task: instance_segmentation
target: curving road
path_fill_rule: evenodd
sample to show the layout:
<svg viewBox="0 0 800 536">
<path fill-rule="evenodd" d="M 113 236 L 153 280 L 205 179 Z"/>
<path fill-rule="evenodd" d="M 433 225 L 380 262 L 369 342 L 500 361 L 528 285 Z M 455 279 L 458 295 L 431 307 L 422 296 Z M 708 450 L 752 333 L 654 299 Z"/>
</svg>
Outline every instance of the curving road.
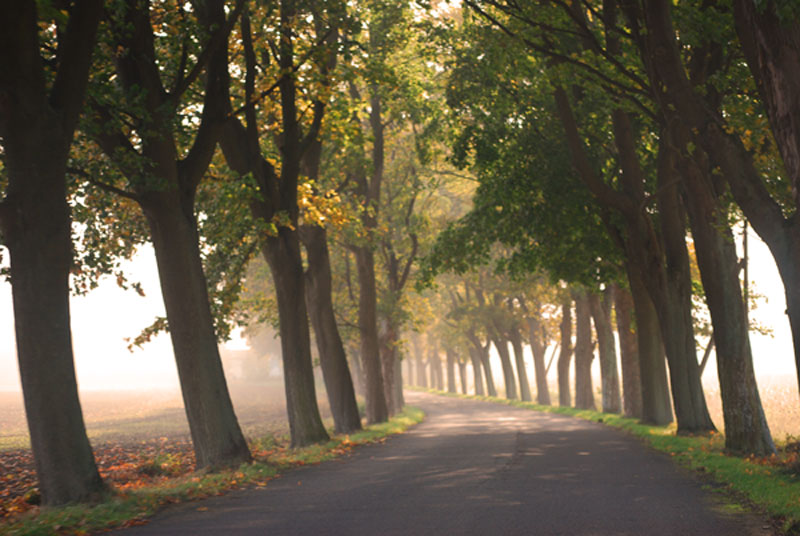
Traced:
<svg viewBox="0 0 800 536">
<path fill-rule="evenodd" d="M 773 535 L 770 526 L 756 515 L 726 512 L 693 476 L 675 467 L 668 457 L 645 448 L 637 440 L 596 423 L 483 402 L 462 400 L 407 392 L 407 402 L 425 409 L 427 419 L 407 433 L 390 439 L 386 443 L 358 448 L 352 455 L 319 465 L 295 470 L 261 488 L 238 491 L 225 496 L 176 506 L 156 516 L 148 525 L 122 531 L 125 535 L 368 535 L 649 535 Z"/>
</svg>

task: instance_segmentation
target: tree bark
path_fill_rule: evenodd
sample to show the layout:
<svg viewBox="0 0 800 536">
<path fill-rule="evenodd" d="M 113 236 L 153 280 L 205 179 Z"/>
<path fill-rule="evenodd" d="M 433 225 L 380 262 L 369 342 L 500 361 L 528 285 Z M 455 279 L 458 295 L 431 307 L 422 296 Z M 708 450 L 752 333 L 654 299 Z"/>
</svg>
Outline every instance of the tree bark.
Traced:
<svg viewBox="0 0 800 536">
<path fill-rule="evenodd" d="M 670 392 L 660 325 L 657 313 L 651 297 L 642 280 L 641 271 L 633 266 L 633 261 L 628 259 L 625 264 L 634 304 L 636 324 L 636 332 L 641 378 L 642 408 L 642 422 L 662 426 L 673 422 L 673 416 Z"/>
<path fill-rule="evenodd" d="M 353 383 L 356 394 L 357 395 L 363 396 L 365 391 L 365 383 L 363 370 L 360 357 L 360 352 L 358 345 L 348 344 L 350 349 L 349 356 L 350 356 L 349 363 L 353 366 L 351 367 L 353 378 Z"/>
<path fill-rule="evenodd" d="M 614 289 L 614 303 L 621 358 L 623 399 L 623 411 L 625 416 L 643 420 L 642 381 L 639 350 L 633 323 L 634 302 L 630 291 L 615 284 Z M 663 384 L 666 385 L 666 378 Z"/>
<path fill-rule="evenodd" d="M 575 407 L 579 409 L 596 409 L 595 405 L 591 373 L 591 367 L 594 356 L 594 351 L 592 339 L 591 316 L 589 301 L 586 291 L 578 291 L 575 296 L 576 330 L 575 355 Z"/>
<path fill-rule="evenodd" d="M 538 310 L 528 317 L 529 330 L 537 388 L 537 403 L 543 405 L 551 405 L 549 389 L 546 376 L 545 351 L 546 349 L 543 343 L 542 330 L 541 323 L 538 316 Z"/>
<path fill-rule="evenodd" d="M 563 407 L 571 407 L 572 403 L 569 377 L 570 363 L 573 350 L 572 341 L 572 299 L 565 294 L 562 303 L 562 319 L 560 325 L 561 348 L 557 363 L 557 369 L 559 393 L 559 405 Z"/>
<path fill-rule="evenodd" d="M 611 321 L 612 287 L 607 287 L 603 294 L 602 300 L 597 293 L 588 293 L 589 305 L 597 336 L 602 388 L 601 393 L 602 411 L 606 413 L 620 413 L 622 409 L 622 403 L 618 370 L 616 349 Z"/>
<path fill-rule="evenodd" d="M 195 450 L 197 467 L 213 469 L 236 465 L 250 460 L 250 453 L 234 412 L 221 362 L 200 254 L 196 223 L 190 201 L 181 199 L 178 191 L 172 190 L 151 195 L 142 205 L 149 227 L 157 262 L 159 277 L 186 413 Z"/>
<path fill-rule="evenodd" d="M 308 266 L 305 272 L 305 294 L 308 314 L 315 333 L 320 362 L 329 402 L 334 421 L 334 429 L 337 434 L 346 434 L 362 429 L 361 422 L 355 397 L 355 392 L 344 348 L 336 322 L 332 299 L 332 281 L 326 229 L 316 226 L 301 226 L 300 236 L 307 253 Z"/>
<path fill-rule="evenodd" d="M 310 344 L 310 337 L 305 300 L 297 298 L 305 295 L 303 269 L 298 232 L 288 227 L 281 227 L 278 231 L 278 235 L 267 237 L 262 250 L 271 270 L 276 291 L 279 313 L 281 346 L 284 369 L 284 382 L 291 437 L 291 446 L 297 447 L 327 440 L 328 435 L 322 423 L 316 400 Z"/>
<path fill-rule="evenodd" d="M 494 381 L 494 377 L 492 371 L 489 350 L 490 350 L 491 341 L 487 339 L 485 346 L 479 343 L 475 346 L 479 356 L 483 371 L 484 378 L 485 378 L 488 396 L 494 397 L 498 396 Z"/>
<path fill-rule="evenodd" d="M 474 387 L 475 395 L 482 396 L 485 394 L 484 389 L 483 373 L 480 352 L 477 348 L 471 347 L 469 351 L 471 361 L 473 370 Z"/>
<path fill-rule="evenodd" d="M 467 364 L 465 360 L 462 359 L 458 361 L 459 376 L 461 389 L 461 394 L 468 394 Z"/>
<path fill-rule="evenodd" d="M 0 10 L 0 128 L 8 182 L 5 197 L 0 204 L 0 233 L 10 253 L 10 268 L 17 351 L 25 408 L 42 503 L 49 506 L 89 500 L 104 489 L 86 433 L 77 389 L 71 340 L 68 279 L 72 258 L 70 209 L 66 199 L 66 163 L 85 91 L 97 27 L 102 13 L 102 3 L 94 0 L 80 3 L 71 8 L 66 29 L 59 37 L 58 50 L 60 63 L 56 79 L 48 95 L 38 39 L 38 18 L 35 2 L 13 1 L 3 3 Z"/>
<path fill-rule="evenodd" d="M 431 383 L 434 388 L 441 391 L 444 390 L 444 386 L 441 357 L 440 359 L 438 344 L 433 344 L 430 348 L 428 361 L 431 369 Z"/>
<path fill-rule="evenodd" d="M 524 359 L 523 350 L 522 338 L 520 333 L 518 324 L 515 322 L 510 328 L 509 333 L 509 337 L 514 353 L 517 373 L 520 389 L 520 396 L 522 401 L 530 401 L 532 400 L 525 363 Z"/>
<path fill-rule="evenodd" d="M 692 158 L 682 158 L 681 169 L 688 194 L 686 198 L 696 249 L 698 265 L 713 326 L 713 335 L 717 353 L 718 374 L 725 426 L 726 448 L 732 452 L 766 456 L 776 451 L 763 411 L 754 374 L 749 339 L 749 327 L 739 279 L 739 265 L 733 235 L 729 226 L 727 210 L 723 207 L 719 197 L 724 193 L 720 180 L 715 185 L 703 152 L 697 149 Z M 690 140 L 689 136 L 680 139 L 678 130 L 673 141 L 679 148 Z"/>
<path fill-rule="evenodd" d="M 509 353 L 508 346 L 508 341 L 496 332 L 492 334 L 491 338 L 498 352 L 503 372 L 505 390 L 507 399 L 517 399 L 516 380 Z"/>
<path fill-rule="evenodd" d="M 456 384 L 455 374 L 456 362 L 456 357 L 454 352 L 449 346 L 446 350 L 447 370 L 447 391 L 451 393 L 457 393 Z"/>
<path fill-rule="evenodd" d="M 358 314 L 361 339 L 361 354 L 365 373 L 366 389 L 366 415 L 368 424 L 374 424 L 388 420 L 389 413 L 384 388 L 384 383 L 382 367 L 379 350 L 379 344 L 377 326 L 377 295 L 373 252 L 368 246 L 352 247 L 356 258 L 359 286 L 359 309 Z"/>
<path fill-rule="evenodd" d="M 412 340 L 413 351 L 416 364 L 415 366 L 416 376 L 416 385 L 424 388 L 428 388 L 428 381 L 425 361 L 424 360 L 424 350 L 419 336 L 415 336 Z"/>
</svg>

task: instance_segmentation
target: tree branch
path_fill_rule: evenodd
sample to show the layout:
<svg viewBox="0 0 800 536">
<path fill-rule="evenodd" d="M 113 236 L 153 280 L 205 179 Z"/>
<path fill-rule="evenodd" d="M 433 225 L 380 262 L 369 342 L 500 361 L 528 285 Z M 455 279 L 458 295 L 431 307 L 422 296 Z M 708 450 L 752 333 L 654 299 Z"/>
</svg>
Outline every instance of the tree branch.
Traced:
<svg viewBox="0 0 800 536">
<path fill-rule="evenodd" d="M 223 24 L 212 34 L 189 74 L 185 77 L 180 76 L 175 82 L 172 90 L 169 94 L 168 98 L 175 106 L 183 94 L 194 82 L 204 70 L 212 55 L 222 44 L 227 42 L 227 39 L 236 21 L 239 17 L 245 4 L 245 0 L 237 0 L 236 5 Z M 178 72 L 183 73 L 182 69 Z"/>
<path fill-rule="evenodd" d="M 68 167 L 67 169 L 67 173 L 80 176 L 89 183 L 106 191 L 137 202 L 138 204 L 141 198 L 136 194 L 103 182 L 98 180 L 86 171 L 78 168 Z"/>
</svg>

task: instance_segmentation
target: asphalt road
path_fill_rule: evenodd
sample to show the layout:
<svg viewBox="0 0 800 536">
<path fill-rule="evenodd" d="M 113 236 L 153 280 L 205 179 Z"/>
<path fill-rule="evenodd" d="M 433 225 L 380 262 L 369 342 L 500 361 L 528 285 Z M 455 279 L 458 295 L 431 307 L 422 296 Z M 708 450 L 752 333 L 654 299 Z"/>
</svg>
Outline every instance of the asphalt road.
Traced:
<svg viewBox="0 0 800 536">
<path fill-rule="evenodd" d="M 407 402 L 425 409 L 428 418 L 407 433 L 389 439 L 386 443 L 358 448 L 353 454 L 335 461 L 293 471 L 261 488 L 238 491 L 225 496 L 175 506 L 154 517 L 150 524 L 123 531 L 124 535 L 429 535 L 714 535 L 772 535 L 769 525 L 755 515 L 731 512 L 691 474 L 675 467 L 667 456 L 647 449 L 635 439 L 596 423 L 487 403 L 408 392 Z"/>
</svg>

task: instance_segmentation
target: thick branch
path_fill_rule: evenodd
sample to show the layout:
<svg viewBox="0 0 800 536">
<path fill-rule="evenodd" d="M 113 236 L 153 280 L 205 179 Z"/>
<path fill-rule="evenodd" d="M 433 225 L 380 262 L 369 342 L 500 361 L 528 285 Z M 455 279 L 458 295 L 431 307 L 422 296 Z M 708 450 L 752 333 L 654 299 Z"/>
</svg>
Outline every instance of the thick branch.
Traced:
<svg viewBox="0 0 800 536">
<path fill-rule="evenodd" d="M 607 205 L 623 212 L 630 212 L 634 208 L 627 197 L 614 190 L 602 181 L 595 172 L 588 158 L 578 131 L 577 123 L 565 91 L 561 87 L 557 87 L 554 92 L 558 114 L 565 131 L 567 142 L 572 158 L 572 162 L 582 180 L 598 200 Z"/>
<path fill-rule="evenodd" d="M 58 53 L 59 67 L 51 90 L 50 103 L 53 108 L 61 112 L 62 126 L 65 132 L 73 132 L 81 110 L 86 86 L 88 82 L 88 73 L 97 29 L 102 12 L 103 0 L 85 0 L 73 4 L 63 42 L 59 44 Z"/>
</svg>

